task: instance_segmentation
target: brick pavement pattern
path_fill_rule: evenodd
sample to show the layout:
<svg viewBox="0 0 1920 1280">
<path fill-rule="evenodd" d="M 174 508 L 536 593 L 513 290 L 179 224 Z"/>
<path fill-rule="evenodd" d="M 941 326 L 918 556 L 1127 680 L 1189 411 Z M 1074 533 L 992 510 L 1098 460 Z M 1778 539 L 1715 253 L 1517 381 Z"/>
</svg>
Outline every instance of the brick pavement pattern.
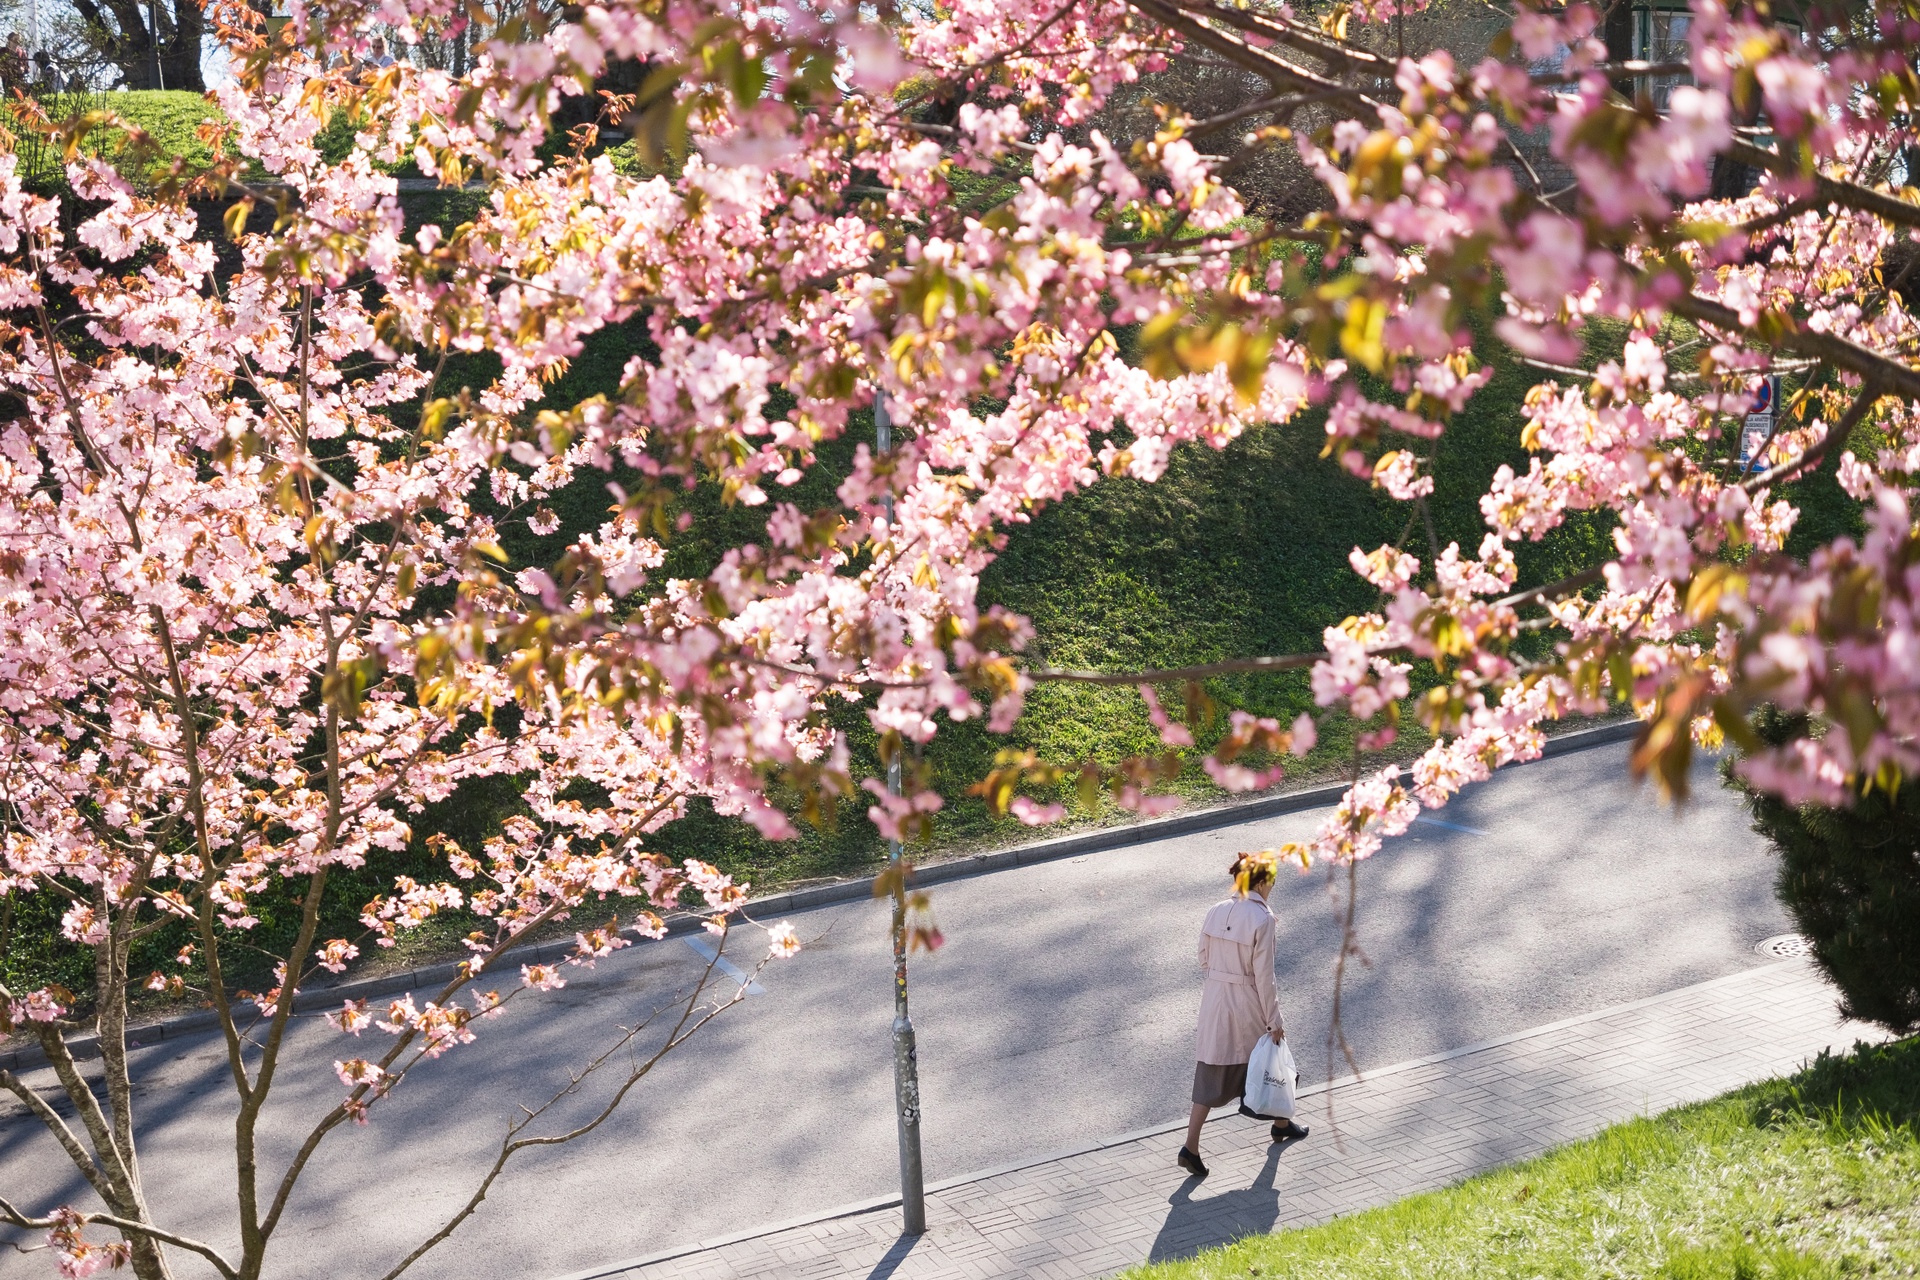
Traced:
<svg viewBox="0 0 1920 1280">
<path fill-rule="evenodd" d="M 1303 1092 L 1301 1121 L 1314 1127 L 1310 1139 L 1280 1147 L 1267 1143 L 1264 1124 L 1232 1114 L 1208 1123 L 1209 1179 L 1193 1182 L 1173 1165 L 1185 1122 L 1115 1139 L 1086 1149 L 929 1187 L 927 1234 L 914 1240 L 900 1236 L 898 1202 L 860 1205 L 815 1219 L 577 1273 L 563 1280 L 724 1280 L 755 1277 L 974 1280 L 1012 1276 L 1057 1280 L 1104 1275 L 1147 1261 L 1181 1257 L 1252 1234 L 1314 1223 L 1450 1183 L 1588 1135 L 1620 1120 L 1707 1098 L 1746 1083 L 1789 1072 L 1824 1048 L 1844 1049 L 1875 1032 L 1840 1020 L 1835 993 L 1804 960 L 1791 960 L 1375 1072 Z"/>
</svg>

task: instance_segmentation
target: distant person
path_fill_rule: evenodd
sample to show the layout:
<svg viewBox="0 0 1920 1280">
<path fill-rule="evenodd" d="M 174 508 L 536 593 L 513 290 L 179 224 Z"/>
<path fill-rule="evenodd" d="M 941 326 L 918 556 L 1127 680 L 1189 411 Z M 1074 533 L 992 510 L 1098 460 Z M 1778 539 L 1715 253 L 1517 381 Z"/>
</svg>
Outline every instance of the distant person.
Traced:
<svg viewBox="0 0 1920 1280">
<path fill-rule="evenodd" d="M 67 80 L 45 49 L 36 52 L 33 56 L 36 84 L 43 91 L 53 93 L 64 93 L 68 91 Z"/>
<path fill-rule="evenodd" d="M 385 37 L 376 36 L 371 40 L 367 55 L 361 60 L 360 67 L 363 73 L 372 73 L 393 66 L 396 60 L 389 54 Z"/>
<path fill-rule="evenodd" d="M 9 34 L 4 48 L 0 48 L 0 89 L 10 95 L 16 90 L 26 91 L 31 87 L 29 81 L 30 65 L 23 37 L 18 31 Z"/>
<path fill-rule="evenodd" d="M 1210 1111 L 1245 1095 L 1249 1057 L 1264 1033 L 1277 1040 L 1285 1037 L 1274 977 L 1275 921 L 1267 901 L 1277 872 L 1272 854 L 1242 854 L 1230 869 L 1236 885 L 1236 895 L 1210 909 L 1204 921 L 1197 953 L 1206 973 L 1196 1031 L 1196 1058 L 1190 1124 L 1176 1163 L 1198 1178 L 1209 1173 L 1199 1154 L 1201 1129 Z M 1274 1142 L 1307 1137 L 1308 1130 L 1290 1119 L 1272 1124 L 1271 1137 Z"/>
</svg>

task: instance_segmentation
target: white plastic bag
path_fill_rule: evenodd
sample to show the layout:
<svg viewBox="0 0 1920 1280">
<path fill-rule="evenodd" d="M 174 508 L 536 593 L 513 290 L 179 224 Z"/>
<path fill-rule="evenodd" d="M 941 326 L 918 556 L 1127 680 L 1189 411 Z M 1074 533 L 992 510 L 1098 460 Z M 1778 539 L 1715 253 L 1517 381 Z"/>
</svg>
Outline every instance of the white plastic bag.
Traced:
<svg viewBox="0 0 1920 1280">
<path fill-rule="evenodd" d="M 1289 1047 L 1284 1038 L 1276 1042 L 1270 1034 L 1262 1036 L 1250 1055 L 1243 1108 L 1263 1118 L 1279 1120 L 1292 1119 L 1296 1110 L 1297 1069 Z"/>
</svg>

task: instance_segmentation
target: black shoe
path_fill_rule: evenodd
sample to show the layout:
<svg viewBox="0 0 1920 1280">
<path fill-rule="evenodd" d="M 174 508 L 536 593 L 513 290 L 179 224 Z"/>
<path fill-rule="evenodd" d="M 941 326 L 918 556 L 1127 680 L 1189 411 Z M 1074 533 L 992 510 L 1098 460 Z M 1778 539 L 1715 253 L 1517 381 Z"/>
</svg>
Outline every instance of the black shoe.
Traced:
<svg viewBox="0 0 1920 1280">
<path fill-rule="evenodd" d="M 1271 1129 L 1271 1140 L 1276 1143 L 1291 1140 L 1297 1141 L 1307 1138 L 1310 1131 L 1308 1127 L 1302 1126 L 1292 1119 L 1283 1122 L 1275 1122 Z"/>
<path fill-rule="evenodd" d="M 1208 1176 L 1209 1170 L 1199 1157 L 1183 1146 L 1179 1151 L 1177 1158 L 1177 1163 L 1195 1177 L 1204 1179 Z"/>
</svg>

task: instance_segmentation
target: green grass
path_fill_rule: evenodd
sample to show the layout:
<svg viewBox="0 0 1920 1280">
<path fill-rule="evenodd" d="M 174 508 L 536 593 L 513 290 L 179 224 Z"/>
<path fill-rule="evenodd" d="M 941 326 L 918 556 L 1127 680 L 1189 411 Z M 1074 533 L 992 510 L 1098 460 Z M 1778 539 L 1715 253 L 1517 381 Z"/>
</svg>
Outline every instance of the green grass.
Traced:
<svg viewBox="0 0 1920 1280">
<path fill-rule="evenodd" d="M 98 95 L 107 110 L 113 111 L 151 135 L 164 154 L 183 158 L 195 169 L 212 161 L 212 151 L 198 136 L 199 125 L 207 121 L 225 124 L 224 112 L 201 94 L 185 91 L 149 91 L 118 92 Z"/>
<path fill-rule="evenodd" d="M 1005 550 L 982 577 L 981 599 L 1030 615 L 1039 636 L 1030 656 L 1040 663 L 1116 670 L 1317 649 L 1323 629 L 1378 602 L 1346 562 L 1349 549 L 1398 540 L 1408 533 L 1409 509 L 1322 458 L 1323 416 L 1310 412 L 1283 426 L 1256 429 L 1219 452 L 1198 444 L 1179 450 L 1159 483 L 1107 479 L 1011 529 Z M 1005 738 L 988 734 L 980 722 L 943 726 L 925 761 L 946 802 L 925 857 L 1031 838 L 1033 833 L 966 794 L 1002 747 L 1029 748 L 1061 764 L 1089 755 L 1108 763 L 1159 747 L 1139 696 L 1131 689 L 1050 683 L 1034 690 L 1025 719 Z M 1436 539 L 1474 551 L 1486 530 L 1477 501 L 1500 464 L 1525 470 L 1527 456 L 1518 443 L 1521 400 L 1537 378 L 1489 340 L 1481 350 L 1498 372 L 1439 443 L 1432 513 Z M 884 851 L 858 796 L 834 825 L 779 843 L 762 840 L 742 822 L 718 817 L 702 804 L 655 837 L 656 846 L 671 857 L 700 856 L 759 886 L 870 871 Z M 704 484 L 684 499 L 694 526 L 669 542 L 665 574 L 688 577 L 707 573 L 725 548 L 760 535 L 765 510 L 723 505 L 714 487 Z M 627 359 L 650 351 L 639 323 L 596 334 L 541 403 L 562 408 L 594 394 L 616 394 Z M 1516 547 L 1523 586 L 1553 580 L 1603 559 L 1611 551 L 1610 518 L 1577 513 L 1547 540 Z M 508 523 L 502 542 L 517 563 L 544 564 L 559 556 L 571 535 L 606 518 L 608 476 L 589 472 L 553 501 L 563 531 L 543 538 Z M 1305 672 L 1211 680 L 1206 686 L 1221 715 L 1236 707 L 1287 720 L 1312 706 Z M 844 438 L 822 447 L 822 465 L 782 497 L 805 508 L 828 503 L 857 441 L 871 438 L 863 414 L 856 414 Z M 1291 770 L 1291 784 L 1328 778 L 1345 768 L 1356 728 L 1335 719 L 1323 727 L 1321 747 Z M 482 387 L 496 366 L 488 357 L 462 357 L 450 364 L 441 395 L 462 384 Z M 862 715 L 843 716 L 858 767 L 875 768 L 875 743 Z M 1196 767 L 1173 788 L 1196 802 L 1224 797 Z M 420 193 L 409 200 L 409 219 L 465 216 L 420 203 L 472 193 Z M 1828 527 L 1858 522 L 1857 509 L 1827 480 L 1839 502 L 1822 513 Z M 1107 806 L 1072 817 L 1080 824 L 1123 821 L 1128 816 Z M 1409 723 L 1399 747 L 1403 756 L 1424 747 L 1425 735 Z M 1430 553 L 1424 527 L 1415 527 L 1407 545 L 1425 559 Z M 1436 676 L 1424 666 L 1415 671 L 1416 691 Z M 1205 750 L 1224 725 L 1196 733 Z M 485 806 L 514 804 L 502 791 Z"/>
<path fill-rule="evenodd" d="M 185 91 L 134 91 L 126 92 L 88 92 L 40 95 L 39 108 L 57 124 L 90 112 L 111 113 L 130 127 L 151 136 L 153 151 L 137 157 L 124 149 L 129 135 L 121 125 L 103 125 L 88 132 L 82 147 L 87 153 L 113 159 L 134 182 L 155 179 L 170 169 L 175 158 L 184 161 L 187 173 L 197 172 L 212 162 L 212 149 L 198 134 L 203 122 L 225 123 L 222 111 L 201 94 Z M 18 126 L 19 106 L 0 103 L 0 130 L 6 134 L 6 146 L 19 155 L 22 177 L 31 187 L 62 187 L 60 154 L 39 136 Z"/>
<path fill-rule="evenodd" d="M 1030 615 L 1039 636 L 1030 656 L 1044 664 L 1117 670 L 1316 650 L 1324 628 L 1376 605 L 1375 593 L 1347 565 L 1349 549 L 1396 541 L 1408 531 L 1409 509 L 1322 458 L 1323 415 L 1310 412 L 1283 426 L 1258 429 L 1220 451 L 1197 445 L 1179 449 L 1159 483 L 1107 479 L 1011 529 L 1005 550 L 982 577 L 982 600 Z M 1032 833 L 965 794 L 1003 747 L 1029 748 L 1061 764 L 1089 754 L 1107 763 L 1159 749 L 1157 736 L 1134 690 L 1048 683 L 1032 693 L 1027 715 L 1011 735 L 995 738 L 978 722 L 943 726 L 925 761 L 948 805 L 937 818 L 933 853 L 1027 839 Z M 1520 401 L 1535 379 L 1488 344 L 1499 374 L 1455 424 L 1440 446 L 1433 514 L 1436 539 L 1473 551 L 1486 532 L 1477 500 L 1501 463 L 1524 470 L 1527 456 L 1518 444 Z M 701 809 L 661 834 L 665 852 L 703 856 L 756 883 L 853 874 L 870 869 L 883 850 L 860 799 L 829 831 L 804 830 L 799 839 L 774 845 Z M 765 511 L 723 506 L 712 486 L 701 486 L 684 503 L 696 523 L 670 543 L 667 574 L 703 575 L 728 545 L 758 535 Z M 1286 719 L 1313 708 L 1305 672 L 1209 681 L 1221 717 L 1196 735 L 1203 750 L 1223 731 L 1226 712 L 1238 708 Z M 1607 520 L 1578 515 L 1546 541 L 1517 549 L 1526 582 L 1550 581 L 1601 559 L 1610 545 Z M 632 327 L 595 336 L 543 403 L 562 407 L 594 393 L 614 394 L 627 357 L 646 348 Z M 503 543 L 516 558 L 538 563 L 559 555 L 568 533 L 605 518 L 607 477 L 589 474 L 555 501 L 564 532 L 542 540 L 506 528 Z M 819 472 L 780 497 L 805 507 L 828 502 L 855 441 L 872 438 L 862 413 L 841 440 L 824 447 Z M 1291 772 L 1295 783 L 1324 778 L 1345 767 L 1355 728 L 1335 720 L 1324 727 L 1321 747 Z M 857 763 L 872 766 L 875 743 L 861 716 L 846 719 Z M 1196 767 L 1173 788 L 1196 801 L 1220 800 L 1222 795 Z M 1126 817 L 1110 807 L 1075 815 L 1079 822 L 1118 822 Z M 1410 725 L 1400 747 L 1417 751 L 1426 739 Z M 1408 544 L 1425 559 L 1429 553 L 1423 526 Z"/>
<path fill-rule="evenodd" d="M 1912 1276 L 1920 1265 L 1920 1038 L 1884 1047 L 1857 1046 L 1851 1056 L 1823 1056 L 1798 1076 L 1742 1089 L 1710 1102 L 1615 1126 L 1591 1139 L 1457 1185 L 1313 1227 L 1256 1237 L 1183 1261 L 1136 1269 L 1130 1280 L 1194 1280 L 1251 1276 L 1354 1280 L 1471 1276 L 1477 1280 L 1642 1277 L 1648 1280 L 1838 1280 L 1842 1277 Z"/>
</svg>

